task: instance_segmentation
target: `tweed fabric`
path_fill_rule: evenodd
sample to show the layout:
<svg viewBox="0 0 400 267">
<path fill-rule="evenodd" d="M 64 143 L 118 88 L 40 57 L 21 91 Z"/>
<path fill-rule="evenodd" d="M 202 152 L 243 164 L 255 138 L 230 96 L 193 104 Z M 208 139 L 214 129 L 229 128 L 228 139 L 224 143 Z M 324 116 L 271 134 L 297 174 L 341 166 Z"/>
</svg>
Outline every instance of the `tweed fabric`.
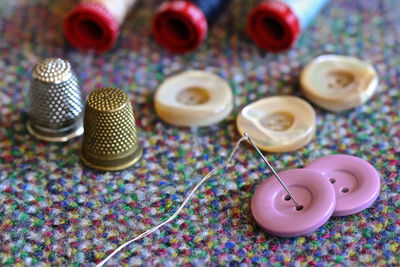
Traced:
<svg viewBox="0 0 400 267">
<path fill-rule="evenodd" d="M 339 153 L 358 156 L 372 163 L 381 177 L 381 193 L 372 207 L 355 215 L 331 219 L 315 232 L 297 238 L 278 238 L 265 233 L 254 223 L 249 206 L 254 189 L 271 174 L 250 146 L 242 145 L 233 165 L 203 185 L 178 218 L 150 236 L 130 245 L 111 260 L 111 264 L 132 266 L 195 266 L 214 265 L 247 266 L 254 265 L 291 266 L 306 265 L 319 266 L 338 264 L 343 266 L 358 265 L 400 265 L 400 189 L 399 166 L 400 128 L 399 124 L 400 96 L 400 2 L 396 0 L 333 0 L 317 19 L 304 33 L 295 47 L 286 53 L 272 54 L 259 50 L 244 33 L 246 15 L 256 1 L 237 0 L 212 29 L 207 40 L 196 52 L 185 55 L 175 55 L 165 51 L 154 40 L 150 32 L 150 18 L 161 1 L 142 1 L 128 17 L 115 47 L 103 55 L 76 51 L 64 40 L 61 20 L 77 1 L 20 0 L 0 1 L 0 265 L 34 265 L 43 266 L 66 265 L 94 265 L 125 241 L 161 222 L 174 212 L 193 185 L 228 155 L 239 136 L 234 120 L 243 106 L 262 97 L 280 94 L 299 95 L 298 80 L 302 67 L 314 57 L 328 53 L 351 55 L 371 62 L 379 72 L 380 84 L 377 93 L 364 106 L 339 114 L 333 114 L 317 108 L 317 135 L 307 147 L 294 152 L 267 155 L 278 171 L 302 167 L 318 157 Z M 144 152 L 142 158 L 135 166 L 121 172 L 99 172 L 83 166 L 79 159 L 80 137 L 60 145 L 39 141 L 28 134 L 25 124 L 29 82 L 33 66 L 41 57 L 61 57 L 70 61 L 86 94 L 98 87 L 114 86 L 125 90 L 131 99 Z M 153 106 L 153 93 L 164 78 L 190 68 L 203 69 L 219 75 L 229 81 L 235 94 L 235 110 L 229 118 L 215 126 L 195 129 L 174 127 L 163 122 L 156 116 Z"/>
</svg>

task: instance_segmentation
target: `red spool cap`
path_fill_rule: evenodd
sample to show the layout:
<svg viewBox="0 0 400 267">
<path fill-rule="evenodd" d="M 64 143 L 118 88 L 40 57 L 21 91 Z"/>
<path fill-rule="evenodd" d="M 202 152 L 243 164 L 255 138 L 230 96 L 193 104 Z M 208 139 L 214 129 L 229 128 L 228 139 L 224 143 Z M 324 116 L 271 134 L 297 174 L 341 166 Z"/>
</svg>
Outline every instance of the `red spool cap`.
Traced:
<svg viewBox="0 0 400 267">
<path fill-rule="evenodd" d="M 178 53 L 185 53 L 194 50 L 202 43 L 206 36 L 208 27 L 206 18 L 203 12 L 194 4 L 190 2 L 178 0 L 176 1 L 164 2 L 157 11 L 153 19 L 152 28 L 155 39 L 163 46 L 170 51 Z"/>
<path fill-rule="evenodd" d="M 103 52 L 110 49 L 115 43 L 118 33 L 118 22 L 108 10 L 103 6 L 101 4 L 89 2 L 83 2 L 85 3 L 78 4 L 66 17 L 64 21 L 64 32 L 69 42 L 76 48 L 84 50 L 93 49 L 99 52 Z"/>
<path fill-rule="evenodd" d="M 256 44 L 267 51 L 277 52 L 289 49 L 296 41 L 301 31 L 298 18 L 288 5 L 282 2 L 281 1 L 270 1 L 264 2 L 254 8 L 250 13 L 247 19 L 247 32 Z"/>
</svg>

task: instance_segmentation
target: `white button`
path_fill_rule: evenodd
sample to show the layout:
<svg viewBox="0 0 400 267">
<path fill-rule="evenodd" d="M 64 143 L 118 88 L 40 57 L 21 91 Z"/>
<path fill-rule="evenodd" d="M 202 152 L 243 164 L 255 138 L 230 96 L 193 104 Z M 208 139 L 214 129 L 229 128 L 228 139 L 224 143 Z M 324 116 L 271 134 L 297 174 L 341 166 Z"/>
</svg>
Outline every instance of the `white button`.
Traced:
<svg viewBox="0 0 400 267">
<path fill-rule="evenodd" d="M 308 144 L 315 135 L 316 125 L 316 117 L 315 112 L 311 105 L 302 99 L 297 97 L 289 96 L 275 96 L 273 97 L 263 98 L 244 107 L 237 119 L 237 126 L 239 131 L 243 136 L 246 131 L 251 136 L 255 143 L 260 149 L 271 152 L 284 152 L 296 150 Z"/>
<path fill-rule="evenodd" d="M 155 95 L 155 108 L 158 116 L 168 123 L 179 126 L 208 126 L 219 122 L 229 116 L 233 108 L 233 96 L 232 91 L 228 83 L 218 76 L 213 74 L 202 71 L 191 70 L 179 74 L 165 80 L 159 87 Z"/>
<path fill-rule="evenodd" d="M 372 65 L 356 58 L 338 55 L 325 55 L 316 58 L 305 67 L 301 74 L 300 81 L 302 92 L 310 101 L 323 108 L 331 111 L 338 112 L 350 109 L 358 106 L 366 102 L 375 92 L 378 84 L 378 75 Z"/>
</svg>

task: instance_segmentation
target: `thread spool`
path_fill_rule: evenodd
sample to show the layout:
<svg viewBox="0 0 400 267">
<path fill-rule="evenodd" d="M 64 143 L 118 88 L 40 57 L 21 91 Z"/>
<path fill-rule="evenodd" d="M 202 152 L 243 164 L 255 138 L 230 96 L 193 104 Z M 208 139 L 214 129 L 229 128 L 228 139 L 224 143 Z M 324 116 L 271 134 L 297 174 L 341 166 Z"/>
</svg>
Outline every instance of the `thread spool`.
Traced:
<svg viewBox="0 0 400 267">
<path fill-rule="evenodd" d="M 230 0 L 191 0 L 189 1 L 177 0 L 165 2 L 159 7 L 153 19 L 152 26 L 152 30 L 156 40 L 167 49 L 173 52 L 182 53 L 193 51 L 201 44 L 206 37 L 209 28 L 221 14 L 228 4 L 229 4 Z"/>
<path fill-rule="evenodd" d="M 247 32 L 256 44 L 262 49 L 273 52 L 279 52 L 284 51 L 292 47 L 300 35 L 300 34 L 317 15 L 321 10 L 330 0 L 271 0 L 263 2 L 254 8 L 249 14 L 247 18 Z"/>
<path fill-rule="evenodd" d="M 123 22 L 127 14 L 137 1 L 138 0 L 83 0 L 67 15 L 64 21 L 64 32 L 69 42 L 75 47 L 82 50 L 86 50 L 93 49 L 98 52 L 104 52 L 112 48 L 116 41 L 118 35 L 119 29 Z"/>
</svg>

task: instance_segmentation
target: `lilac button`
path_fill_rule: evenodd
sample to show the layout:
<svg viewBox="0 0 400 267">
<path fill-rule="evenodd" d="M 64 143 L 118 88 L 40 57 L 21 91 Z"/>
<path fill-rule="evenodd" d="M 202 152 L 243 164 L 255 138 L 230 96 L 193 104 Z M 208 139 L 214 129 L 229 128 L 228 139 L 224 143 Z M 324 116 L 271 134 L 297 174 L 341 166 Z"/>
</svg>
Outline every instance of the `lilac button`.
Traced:
<svg viewBox="0 0 400 267">
<path fill-rule="evenodd" d="M 297 201 L 302 206 L 302 210 L 297 210 L 293 201 L 276 178 L 272 176 L 259 185 L 254 194 L 251 201 L 251 209 L 254 218 L 263 230 L 274 235 L 286 237 L 296 236 L 312 232 L 317 229 L 327 221 L 331 215 L 335 207 L 336 199 L 334 190 L 329 181 L 320 173 L 312 170 L 300 169 L 294 169 L 277 173 L 281 178 Z"/>
<path fill-rule="evenodd" d="M 378 197 L 380 189 L 380 179 L 378 174 L 374 167 L 364 160 L 353 156 L 345 155 L 331 155 L 315 160 L 305 167 L 320 172 L 321 172 L 333 186 L 336 194 L 336 207 L 333 213 L 333 216 L 344 216 L 357 213 L 369 207 Z"/>
</svg>

